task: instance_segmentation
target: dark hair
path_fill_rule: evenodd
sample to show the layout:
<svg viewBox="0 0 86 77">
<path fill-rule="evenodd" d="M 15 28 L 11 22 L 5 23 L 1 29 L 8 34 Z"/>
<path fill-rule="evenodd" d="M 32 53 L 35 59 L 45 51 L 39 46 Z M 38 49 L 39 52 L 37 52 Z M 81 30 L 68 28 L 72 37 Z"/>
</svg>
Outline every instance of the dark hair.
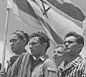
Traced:
<svg viewBox="0 0 86 77">
<path fill-rule="evenodd" d="M 19 30 L 15 30 L 17 31 L 12 34 L 16 34 L 18 37 L 19 38 L 23 40 L 24 38 L 26 40 L 26 44 L 24 45 L 27 45 L 29 40 L 29 35 L 23 31 Z"/>
<path fill-rule="evenodd" d="M 38 32 L 36 33 L 32 33 L 30 36 L 30 38 L 36 37 L 40 37 L 39 38 L 41 45 L 42 43 L 46 43 L 47 44 L 46 51 L 50 46 L 50 40 L 46 34 L 42 32 Z"/>
<path fill-rule="evenodd" d="M 79 34 L 78 34 L 75 32 L 68 32 L 70 33 L 66 34 L 65 38 L 70 37 L 68 36 L 73 36 L 77 38 L 76 42 L 79 44 L 80 44 L 84 45 L 84 41 L 83 37 Z"/>
</svg>

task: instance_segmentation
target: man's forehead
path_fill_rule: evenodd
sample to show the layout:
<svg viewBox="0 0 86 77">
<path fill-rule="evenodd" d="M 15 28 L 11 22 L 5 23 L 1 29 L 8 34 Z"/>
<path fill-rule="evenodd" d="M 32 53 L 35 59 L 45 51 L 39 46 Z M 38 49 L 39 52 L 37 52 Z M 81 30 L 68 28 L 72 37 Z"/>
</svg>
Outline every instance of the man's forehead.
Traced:
<svg viewBox="0 0 86 77">
<path fill-rule="evenodd" d="M 39 40 L 39 38 L 37 37 L 32 37 L 30 40 L 30 42 L 38 42 Z"/>
<path fill-rule="evenodd" d="M 77 38 L 73 36 L 68 36 L 70 37 L 65 38 L 65 41 L 70 40 L 75 41 Z"/>
<path fill-rule="evenodd" d="M 10 39 L 18 39 L 17 35 L 16 34 L 12 34 L 14 35 L 11 35 Z"/>
</svg>

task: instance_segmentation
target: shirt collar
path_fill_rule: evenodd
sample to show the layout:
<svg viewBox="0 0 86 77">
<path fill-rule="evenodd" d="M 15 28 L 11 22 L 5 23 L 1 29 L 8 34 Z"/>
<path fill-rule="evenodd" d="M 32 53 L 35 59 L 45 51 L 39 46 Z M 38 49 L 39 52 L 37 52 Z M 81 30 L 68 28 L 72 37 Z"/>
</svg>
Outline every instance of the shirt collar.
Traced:
<svg viewBox="0 0 86 77">
<path fill-rule="evenodd" d="M 77 58 L 65 66 L 64 67 L 65 62 L 63 61 L 59 67 L 59 68 L 64 69 L 64 70 L 69 68 L 73 66 L 75 67 L 80 63 L 82 63 L 80 62 L 84 59 L 79 55 Z"/>
<path fill-rule="evenodd" d="M 47 55 L 43 56 L 41 56 L 37 59 L 41 59 L 39 60 L 44 61 L 48 58 L 50 57 Z M 37 60 L 36 57 L 32 56 L 34 60 Z"/>
<path fill-rule="evenodd" d="M 71 62 L 74 66 L 76 66 L 81 63 L 81 62 L 83 59 L 80 54 L 75 60 Z"/>
</svg>

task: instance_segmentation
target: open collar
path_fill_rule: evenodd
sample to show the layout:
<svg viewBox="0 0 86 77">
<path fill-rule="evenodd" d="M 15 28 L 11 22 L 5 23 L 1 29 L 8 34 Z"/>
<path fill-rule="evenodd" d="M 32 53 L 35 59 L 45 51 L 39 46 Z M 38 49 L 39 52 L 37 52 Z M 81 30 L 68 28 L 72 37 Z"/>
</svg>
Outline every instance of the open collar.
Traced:
<svg viewBox="0 0 86 77">
<path fill-rule="evenodd" d="M 80 55 L 77 57 L 77 58 L 65 66 L 65 62 L 63 61 L 59 67 L 57 67 L 63 70 L 65 70 L 72 67 L 77 67 L 78 63 L 79 65 L 83 59 Z"/>
</svg>

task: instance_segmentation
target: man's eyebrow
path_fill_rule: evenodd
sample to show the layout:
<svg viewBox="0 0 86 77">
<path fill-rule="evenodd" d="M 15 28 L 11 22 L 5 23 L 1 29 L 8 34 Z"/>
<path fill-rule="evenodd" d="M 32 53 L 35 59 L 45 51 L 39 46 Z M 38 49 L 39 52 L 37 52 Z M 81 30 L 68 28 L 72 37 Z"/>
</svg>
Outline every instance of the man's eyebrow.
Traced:
<svg viewBox="0 0 86 77">
<path fill-rule="evenodd" d="M 32 43 L 28 43 L 31 44 L 36 44 L 36 42 L 30 42 Z"/>
<path fill-rule="evenodd" d="M 65 41 L 64 43 L 68 42 L 69 43 L 73 43 L 75 41 Z"/>
</svg>

